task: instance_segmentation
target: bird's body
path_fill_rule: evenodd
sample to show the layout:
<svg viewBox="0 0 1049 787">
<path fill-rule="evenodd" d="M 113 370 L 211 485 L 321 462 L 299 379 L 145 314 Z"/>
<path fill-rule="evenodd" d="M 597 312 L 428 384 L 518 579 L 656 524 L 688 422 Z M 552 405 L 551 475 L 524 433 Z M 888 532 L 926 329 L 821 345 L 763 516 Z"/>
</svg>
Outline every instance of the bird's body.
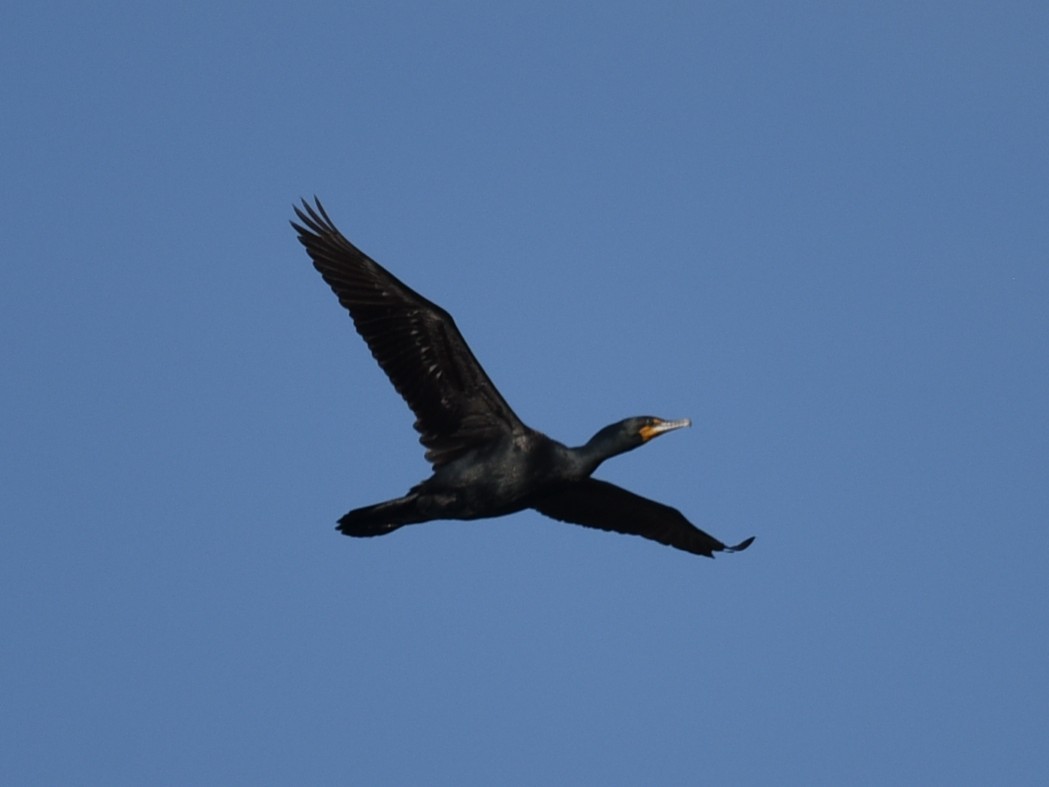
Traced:
<svg viewBox="0 0 1049 787">
<path fill-rule="evenodd" d="M 341 236 L 319 202 L 294 209 L 302 224 L 292 223 L 319 272 L 337 295 L 383 370 L 416 415 L 416 426 L 434 472 L 430 478 L 416 485 L 403 497 L 350 511 L 340 519 L 338 529 L 346 535 L 362 537 L 386 534 L 402 526 L 442 519 L 469 520 L 500 516 L 531 508 L 555 519 L 591 527 L 638 535 L 696 554 L 713 556 L 713 552 L 745 550 L 752 538 L 730 547 L 693 526 L 679 511 L 590 476 L 604 460 L 637 447 L 659 434 L 690 425 L 688 420 L 668 421 L 650 416 L 632 417 L 603 428 L 583 446 L 570 448 L 525 425 L 510 408 L 473 355 L 449 314 L 404 284 Z"/>
</svg>

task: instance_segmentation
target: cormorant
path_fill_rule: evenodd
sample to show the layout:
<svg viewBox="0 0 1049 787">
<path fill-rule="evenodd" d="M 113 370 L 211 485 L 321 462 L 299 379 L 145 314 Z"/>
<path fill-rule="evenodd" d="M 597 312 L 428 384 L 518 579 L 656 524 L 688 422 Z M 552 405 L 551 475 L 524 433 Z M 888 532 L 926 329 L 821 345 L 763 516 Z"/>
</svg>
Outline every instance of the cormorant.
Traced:
<svg viewBox="0 0 1049 787">
<path fill-rule="evenodd" d="M 748 548 L 753 536 L 731 547 L 695 527 L 679 511 L 590 476 L 604 460 L 637 448 L 658 435 L 691 425 L 689 419 L 665 420 L 650 416 L 628 418 L 599 430 L 584 446 L 570 448 L 525 425 L 512 410 L 477 361 L 448 312 L 412 290 L 342 236 L 317 198 L 315 208 L 304 201 L 294 210 L 302 224 L 291 222 L 318 271 L 345 307 L 372 354 L 416 416 L 415 425 L 433 470 L 431 477 L 411 488 L 404 497 L 352 510 L 340 519 L 336 529 L 349 536 L 380 536 L 406 525 L 442 519 L 469 520 L 503 515 L 529 508 L 561 521 L 643 537 L 708 558 L 718 551 L 733 552 Z"/>
</svg>

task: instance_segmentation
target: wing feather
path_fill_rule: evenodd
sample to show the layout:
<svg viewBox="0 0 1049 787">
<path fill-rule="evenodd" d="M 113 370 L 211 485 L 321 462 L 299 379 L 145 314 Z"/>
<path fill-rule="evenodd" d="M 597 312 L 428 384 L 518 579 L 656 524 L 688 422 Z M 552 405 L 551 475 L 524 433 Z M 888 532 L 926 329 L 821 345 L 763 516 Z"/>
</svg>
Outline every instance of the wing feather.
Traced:
<svg viewBox="0 0 1049 787">
<path fill-rule="evenodd" d="M 613 484 L 591 478 L 542 497 L 531 506 L 545 515 L 557 520 L 599 529 L 640 536 L 694 554 L 712 557 L 714 552 L 731 552 L 745 550 L 753 540 L 753 536 L 734 546 L 729 546 L 691 524 L 677 509 L 637 495 Z"/>
<path fill-rule="evenodd" d="M 317 198 L 313 207 L 303 199 L 302 208 L 294 207 L 300 223 L 291 222 L 317 269 L 352 317 L 356 330 L 366 342 L 372 354 L 416 416 L 415 427 L 434 467 L 442 465 L 472 447 L 505 435 L 526 432 L 526 428 L 489 379 L 459 331 L 449 313 L 405 285 L 341 235 Z"/>
</svg>

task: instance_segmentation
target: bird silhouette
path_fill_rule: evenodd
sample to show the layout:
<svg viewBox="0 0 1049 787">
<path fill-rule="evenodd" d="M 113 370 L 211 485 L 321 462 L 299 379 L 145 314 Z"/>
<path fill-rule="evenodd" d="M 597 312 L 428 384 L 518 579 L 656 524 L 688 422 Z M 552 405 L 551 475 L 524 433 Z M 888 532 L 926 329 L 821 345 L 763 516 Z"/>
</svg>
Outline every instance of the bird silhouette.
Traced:
<svg viewBox="0 0 1049 787">
<path fill-rule="evenodd" d="M 584 445 L 571 448 L 523 424 L 495 387 L 462 336 L 449 313 L 407 286 L 347 240 L 315 197 L 315 206 L 304 201 L 294 209 L 300 223 L 291 222 L 317 270 L 335 293 L 382 369 L 416 416 L 415 425 L 433 474 L 398 498 L 352 510 L 340 519 L 336 529 L 351 537 L 381 536 L 406 525 L 444 519 L 469 520 L 500 516 L 530 508 L 556 520 L 608 531 L 640 536 L 694 554 L 710 557 L 716 552 L 738 552 L 750 546 L 753 536 L 731 547 L 691 524 L 678 510 L 591 476 L 606 459 L 639 447 L 661 434 L 692 425 L 688 419 L 667 420 L 651 416 L 631 417 L 602 428 Z"/>
</svg>

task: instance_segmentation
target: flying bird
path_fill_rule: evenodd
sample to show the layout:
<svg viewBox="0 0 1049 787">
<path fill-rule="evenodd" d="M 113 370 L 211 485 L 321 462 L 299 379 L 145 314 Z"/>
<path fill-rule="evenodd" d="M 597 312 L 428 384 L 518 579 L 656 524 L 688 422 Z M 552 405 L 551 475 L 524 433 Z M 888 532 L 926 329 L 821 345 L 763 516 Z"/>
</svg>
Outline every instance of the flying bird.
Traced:
<svg viewBox="0 0 1049 787">
<path fill-rule="evenodd" d="M 678 510 L 591 476 L 606 459 L 640 447 L 657 436 L 691 425 L 689 419 L 667 420 L 651 416 L 632 417 L 602 428 L 584 445 L 571 448 L 523 424 L 490 380 L 446 310 L 417 293 L 348 241 L 335 226 L 317 198 L 313 207 L 304 200 L 294 211 L 301 223 L 290 222 L 318 271 L 337 296 L 380 366 L 416 416 L 415 425 L 433 474 L 398 498 L 352 510 L 338 521 L 337 530 L 350 537 L 382 536 L 406 525 L 445 519 L 470 520 L 500 516 L 530 508 L 559 521 L 639 536 L 698 555 L 740 551 L 752 544 L 753 536 L 731 547 L 691 524 Z"/>
</svg>

